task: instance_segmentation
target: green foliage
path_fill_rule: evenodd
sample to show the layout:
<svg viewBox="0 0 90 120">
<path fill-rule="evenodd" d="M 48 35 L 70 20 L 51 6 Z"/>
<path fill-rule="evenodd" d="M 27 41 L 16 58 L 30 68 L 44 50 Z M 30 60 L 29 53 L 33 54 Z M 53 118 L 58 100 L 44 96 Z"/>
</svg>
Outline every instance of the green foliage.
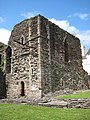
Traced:
<svg viewBox="0 0 90 120">
<path fill-rule="evenodd" d="M 57 98 L 63 98 L 61 99 L 70 98 L 90 98 L 90 91 L 85 91 L 87 92 L 82 92 L 74 94 L 65 95 L 57 96 Z"/>
<path fill-rule="evenodd" d="M 46 107 L 34 106 L 30 105 L 16 104 L 0 104 L 0 120 L 77 120 L 75 119 L 80 120 L 90 120 L 90 110 L 88 109 L 67 109 L 51 108 Z"/>
</svg>

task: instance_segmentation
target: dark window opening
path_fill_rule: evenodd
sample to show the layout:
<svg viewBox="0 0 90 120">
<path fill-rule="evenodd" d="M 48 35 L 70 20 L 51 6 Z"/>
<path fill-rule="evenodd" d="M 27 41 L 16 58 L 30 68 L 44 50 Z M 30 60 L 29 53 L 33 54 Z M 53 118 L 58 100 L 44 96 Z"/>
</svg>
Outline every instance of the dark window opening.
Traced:
<svg viewBox="0 0 90 120">
<path fill-rule="evenodd" d="M 17 70 L 15 70 L 15 73 L 17 73 Z"/>
<path fill-rule="evenodd" d="M 62 86 L 64 86 L 64 82 L 62 80 Z"/>
<path fill-rule="evenodd" d="M 49 41 L 47 38 L 47 43 L 48 45 Z"/>
<path fill-rule="evenodd" d="M 0 53 L 0 67 L 1 65 L 1 61 L 2 55 Z"/>
<path fill-rule="evenodd" d="M 24 82 L 22 80 L 21 85 L 21 96 L 25 96 L 24 86 Z"/>
<path fill-rule="evenodd" d="M 18 70 L 18 67 L 16 67 L 14 71 L 16 74 Z"/>
<path fill-rule="evenodd" d="M 12 50 L 9 45 L 8 48 L 6 50 L 6 72 L 9 73 L 11 72 L 11 62 Z"/>
<path fill-rule="evenodd" d="M 25 70 L 27 68 L 24 67 L 23 69 Z"/>
<path fill-rule="evenodd" d="M 32 75 L 33 73 L 33 68 L 32 70 Z"/>
<path fill-rule="evenodd" d="M 24 39 L 25 38 L 21 37 L 21 43 L 24 44 Z"/>
<path fill-rule="evenodd" d="M 68 44 L 66 40 L 65 41 L 64 45 L 65 55 L 65 62 L 68 62 L 69 58 L 68 60 Z"/>
<path fill-rule="evenodd" d="M 23 35 L 20 39 L 20 42 L 23 46 L 25 43 L 25 37 Z"/>
</svg>

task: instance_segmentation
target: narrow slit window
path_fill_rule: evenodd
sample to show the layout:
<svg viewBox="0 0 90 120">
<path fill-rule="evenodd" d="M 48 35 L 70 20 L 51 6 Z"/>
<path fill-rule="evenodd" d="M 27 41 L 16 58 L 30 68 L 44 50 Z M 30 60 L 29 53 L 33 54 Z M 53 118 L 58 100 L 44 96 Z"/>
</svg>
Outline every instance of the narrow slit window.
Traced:
<svg viewBox="0 0 90 120">
<path fill-rule="evenodd" d="M 23 80 L 21 83 L 21 96 L 25 96 L 25 91 L 24 88 L 25 90 L 24 85 L 25 87 Z"/>
<path fill-rule="evenodd" d="M 32 75 L 33 73 L 33 68 L 32 70 Z"/>
<path fill-rule="evenodd" d="M 66 40 L 65 41 L 64 45 L 65 55 L 65 62 L 68 62 L 69 58 L 68 57 L 68 44 Z"/>
<path fill-rule="evenodd" d="M 22 36 L 21 39 L 21 43 L 24 44 L 23 41 L 24 43 L 24 38 Z"/>
<path fill-rule="evenodd" d="M 0 53 L 0 64 L 1 66 L 1 61 L 2 55 Z"/>
<path fill-rule="evenodd" d="M 64 82 L 62 80 L 62 86 L 64 86 Z"/>
<path fill-rule="evenodd" d="M 11 60 L 12 54 L 12 50 L 9 45 L 8 48 L 6 50 L 6 72 L 9 73 L 11 72 Z"/>
<path fill-rule="evenodd" d="M 21 35 L 20 42 L 22 45 L 25 44 L 25 38 L 26 37 L 22 36 Z"/>
</svg>

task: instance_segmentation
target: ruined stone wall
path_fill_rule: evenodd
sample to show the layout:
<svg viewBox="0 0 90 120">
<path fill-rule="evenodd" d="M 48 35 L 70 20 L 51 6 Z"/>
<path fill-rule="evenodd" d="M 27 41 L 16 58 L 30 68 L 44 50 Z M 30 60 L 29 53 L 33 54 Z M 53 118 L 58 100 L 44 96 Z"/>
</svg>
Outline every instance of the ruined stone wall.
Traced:
<svg viewBox="0 0 90 120">
<path fill-rule="evenodd" d="M 1 68 L 0 71 L 0 99 L 5 98 L 6 98 L 6 89 L 5 76 L 4 72 L 2 72 Z"/>
<path fill-rule="evenodd" d="M 49 21 L 46 19 L 42 17 L 40 17 L 40 22 L 41 20 L 40 24 L 40 28 L 41 32 L 40 31 L 41 44 L 40 42 L 41 48 L 41 72 L 42 86 L 42 90 L 43 96 L 48 93 L 49 93 L 53 92 L 51 90 L 51 65 L 50 50 L 50 41 L 49 36 L 50 38 L 49 31 L 50 33 L 49 28 Z"/>
<path fill-rule="evenodd" d="M 4 44 L 0 42 L 0 68 L 3 72 L 5 69 L 5 50 L 7 46 Z"/>
<path fill-rule="evenodd" d="M 16 25 L 13 30 L 11 34 L 11 36 L 9 42 L 9 46 L 10 46 L 12 50 L 11 63 L 11 71 L 9 74 L 7 70 L 6 72 L 7 72 L 6 78 L 7 84 L 7 94 L 8 98 L 14 98 L 25 97 L 29 98 L 36 97 L 41 97 L 41 82 L 39 82 L 41 78 L 39 77 L 38 77 L 40 73 L 38 72 L 40 71 L 39 64 L 39 60 L 38 60 L 40 55 L 39 54 L 39 39 L 37 35 L 38 35 L 38 17 L 36 17 L 28 20 L 26 20 Z M 22 88 L 23 90 L 23 95 L 22 92 Z M 22 84 L 23 82 L 23 86 Z"/>
<path fill-rule="evenodd" d="M 86 72 L 83 70 L 82 63 L 81 53 L 80 40 L 74 36 L 63 30 L 56 25 L 52 23 L 47 19 L 39 15 L 38 16 L 25 20 L 20 23 L 16 25 L 12 31 L 11 35 L 6 52 L 6 73 L 7 93 L 7 97 L 10 98 L 17 98 L 21 97 L 30 98 L 36 98 L 44 96 L 49 93 L 49 94 L 55 92 L 59 90 L 73 89 L 74 90 L 84 89 L 87 76 Z"/>
<path fill-rule="evenodd" d="M 4 70 L 5 70 L 4 66 L 5 62 L 5 57 L 4 56 L 6 45 L 4 45 L 4 44 L 0 42 L 0 99 L 3 98 L 7 97 L 6 96 L 6 88 L 5 79 L 5 75 Z"/>
<path fill-rule="evenodd" d="M 70 89 L 77 90 L 82 89 L 86 87 L 85 84 L 85 80 L 87 79 L 85 75 L 85 71 L 83 69 L 82 64 L 81 51 L 80 40 L 74 36 L 65 31 L 61 29 L 57 26 L 54 24 L 50 23 L 50 38 L 51 42 L 50 46 L 51 56 L 51 71 L 52 91 L 55 92 L 56 90 L 63 89 L 61 90 Z"/>
<path fill-rule="evenodd" d="M 41 52 L 42 70 L 41 68 L 42 74 L 42 79 L 43 85 L 42 83 L 43 89 L 43 93 L 46 94 L 50 92 L 54 92 L 60 90 L 65 90 L 70 89 L 74 90 L 85 89 L 86 87 L 87 77 L 87 73 L 83 70 L 82 63 L 81 51 L 80 40 L 74 36 L 63 30 L 56 25 L 48 21 L 46 18 L 42 17 L 41 18 L 41 29 L 40 27 L 41 33 Z"/>
</svg>

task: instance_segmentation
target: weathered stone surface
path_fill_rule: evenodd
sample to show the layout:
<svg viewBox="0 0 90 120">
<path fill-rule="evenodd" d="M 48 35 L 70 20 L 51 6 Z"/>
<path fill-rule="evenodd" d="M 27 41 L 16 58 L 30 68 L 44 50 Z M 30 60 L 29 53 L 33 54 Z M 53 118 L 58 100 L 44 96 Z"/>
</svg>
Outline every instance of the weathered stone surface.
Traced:
<svg viewBox="0 0 90 120">
<path fill-rule="evenodd" d="M 5 50 L 7 46 L 4 44 L 0 42 L 0 68 L 3 72 L 5 70 L 4 66 L 5 68 Z"/>
<path fill-rule="evenodd" d="M 5 54 L 6 45 L 4 45 L 4 44 L 0 42 L 0 98 L 5 98 L 6 96 L 6 88 L 5 75 L 4 71 L 5 67 L 4 69 L 5 59 L 4 54 L 5 56 L 4 52 Z"/>
<path fill-rule="evenodd" d="M 81 51 L 80 40 L 74 36 L 58 27 L 58 26 L 52 23 L 47 19 L 40 15 L 39 15 L 32 18 L 25 20 L 14 26 L 13 30 L 12 30 L 8 45 L 6 49 L 6 53 L 5 57 L 6 59 L 5 70 L 6 76 L 7 94 L 7 98 L 26 98 L 28 99 L 33 98 L 37 99 L 46 96 L 52 96 L 52 95 L 57 93 L 57 91 L 61 92 L 62 93 L 67 93 L 71 91 L 83 89 L 87 89 L 86 84 L 88 78 L 87 77 L 87 73 L 83 70 L 82 63 Z"/>
<path fill-rule="evenodd" d="M 50 107 L 63 108 L 77 108 L 90 109 L 90 99 L 62 99 L 48 98 L 36 99 L 32 98 L 34 99 L 21 98 L 17 98 L 15 99 L 4 99 L 0 100 L 0 103 L 13 103 L 20 104 L 18 103 L 24 104 L 28 104 L 37 105 Z"/>
<path fill-rule="evenodd" d="M 1 68 L 0 71 L 0 99 L 5 98 L 6 98 L 6 85 L 5 76 L 4 72 L 2 72 Z"/>
</svg>

